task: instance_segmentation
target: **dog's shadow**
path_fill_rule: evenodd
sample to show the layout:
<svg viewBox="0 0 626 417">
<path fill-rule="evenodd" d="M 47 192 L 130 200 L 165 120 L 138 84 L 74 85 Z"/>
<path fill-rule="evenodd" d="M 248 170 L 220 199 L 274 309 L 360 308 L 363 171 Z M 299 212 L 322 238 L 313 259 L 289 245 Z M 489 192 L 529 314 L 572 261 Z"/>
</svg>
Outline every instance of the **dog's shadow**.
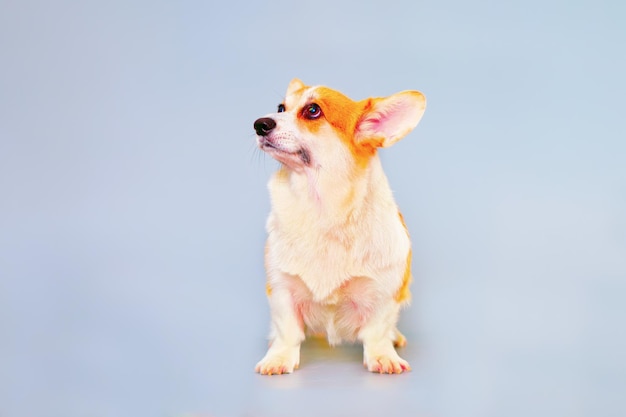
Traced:
<svg viewBox="0 0 626 417">
<path fill-rule="evenodd" d="M 345 343 L 335 346 L 331 346 L 324 337 L 308 336 L 301 346 L 301 365 L 306 366 L 310 366 L 321 363 L 355 363 L 362 363 L 363 359 L 363 346 L 359 343 Z"/>
</svg>

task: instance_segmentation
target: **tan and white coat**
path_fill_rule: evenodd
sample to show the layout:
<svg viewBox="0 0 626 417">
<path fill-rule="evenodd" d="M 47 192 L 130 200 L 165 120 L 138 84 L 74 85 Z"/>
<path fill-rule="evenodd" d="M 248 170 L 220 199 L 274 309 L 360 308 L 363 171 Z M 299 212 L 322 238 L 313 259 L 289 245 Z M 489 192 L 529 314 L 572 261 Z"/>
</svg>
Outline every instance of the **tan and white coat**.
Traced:
<svg viewBox="0 0 626 417">
<path fill-rule="evenodd" d="M 393 344 L 402 346 L 407 342 L 396 327 L 400 309 L 411 298 L 408 287 L 411 279 L 411 247 L 408 232 L 393 197 L 377 153 L 377 148 L 390 146 L 402 138 L 416 126 L 425 111 L 425 97 L 417 91 L 406 91 L 384 98 L 371 98 L 356 102 L 338 92 L 325 87 L 308 87 L 295 78 L 290 84 L 279 112 L 255 121 L 258 146 L 283 164 L 269 182 L 272 209 L 267 222 L 268 237 L 265 252 L 267 287 L 271 316 L 270 349 L 255 369 L 262 374 L 290 373 L 299 366 L 301 344 L 307 332 L 326 336 L 330 344 L 360 340 L 364 347 L 364 365 L 372 372 L 399 373 L 410 369 L 409 364 L 397 354 Z"/>
</svg>

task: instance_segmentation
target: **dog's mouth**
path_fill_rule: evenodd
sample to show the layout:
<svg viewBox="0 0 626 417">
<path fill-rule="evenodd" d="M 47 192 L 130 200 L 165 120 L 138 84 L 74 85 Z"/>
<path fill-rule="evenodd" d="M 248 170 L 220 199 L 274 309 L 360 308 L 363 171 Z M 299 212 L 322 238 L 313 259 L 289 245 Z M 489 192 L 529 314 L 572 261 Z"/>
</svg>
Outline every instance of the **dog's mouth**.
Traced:
<svg viewBox="0 0 626 417">
<path fill-rule="evenodd" d="M 283 151 L 265 137 L 260 137 L 259 140 L 259 146 L 260 146 L 262 150 L 275 149 L 275 150 L 283 152 Z"/>
<path fill-rule="evenodd" d="M 289 166 L 300 165 L 309 165 L 311 161 L 310 152 L 306 149 L 302 147 L 295 151 L 288 151 L 278 146 L 266 137 L 259 137 L 259 147 L 264 151 L 271 155 L 272 157 L 280 162 Z"/>
</svg>

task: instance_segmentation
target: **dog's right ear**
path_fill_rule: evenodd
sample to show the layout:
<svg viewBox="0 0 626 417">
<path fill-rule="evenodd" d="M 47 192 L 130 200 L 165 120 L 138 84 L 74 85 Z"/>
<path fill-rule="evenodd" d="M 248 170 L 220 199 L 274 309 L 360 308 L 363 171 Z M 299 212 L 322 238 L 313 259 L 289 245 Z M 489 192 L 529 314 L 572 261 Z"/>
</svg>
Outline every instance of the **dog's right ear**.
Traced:
<svg viewBox="0 0 626 417">
<path fill-rule="evenodd" d="M 297 78 L 293 78 L 295 79 L 292 79 L 287 89 L 286 95 L 289 96 L 296 92 L 296 91 L 300 90 L 305 87 L 304 83 L 300 80 Z"/>
</svg>

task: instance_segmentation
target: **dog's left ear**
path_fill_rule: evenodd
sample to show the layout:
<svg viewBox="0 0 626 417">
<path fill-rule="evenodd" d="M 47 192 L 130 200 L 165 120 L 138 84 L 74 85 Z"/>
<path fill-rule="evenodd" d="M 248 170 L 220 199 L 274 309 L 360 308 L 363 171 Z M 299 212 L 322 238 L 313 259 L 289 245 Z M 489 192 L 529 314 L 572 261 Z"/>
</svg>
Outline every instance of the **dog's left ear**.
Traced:
<svg viewBox="0 0 626 417">
<path fill-rule="evenodd" d="M 371 99 L 370 106 L 366 109 L 357 125 L 355 133 L 355 142 L 366 146 L 379 147 L 387 147 L 392 145 L 409 133 L 419 122 L 425 110 L 426 104 L 425 96 L 417 91 L 404 91 L 385 98 Z"/>
<path fill-rule="evenodd" d="M 305 88 L 305 84 L 299 79 L 297 78 L 293 78 L 295 79 L 292 79 L 287 89 L 286 97 L 287 96 L 289 96 L 299 90 L 303 88 Z"/>
</svg>

